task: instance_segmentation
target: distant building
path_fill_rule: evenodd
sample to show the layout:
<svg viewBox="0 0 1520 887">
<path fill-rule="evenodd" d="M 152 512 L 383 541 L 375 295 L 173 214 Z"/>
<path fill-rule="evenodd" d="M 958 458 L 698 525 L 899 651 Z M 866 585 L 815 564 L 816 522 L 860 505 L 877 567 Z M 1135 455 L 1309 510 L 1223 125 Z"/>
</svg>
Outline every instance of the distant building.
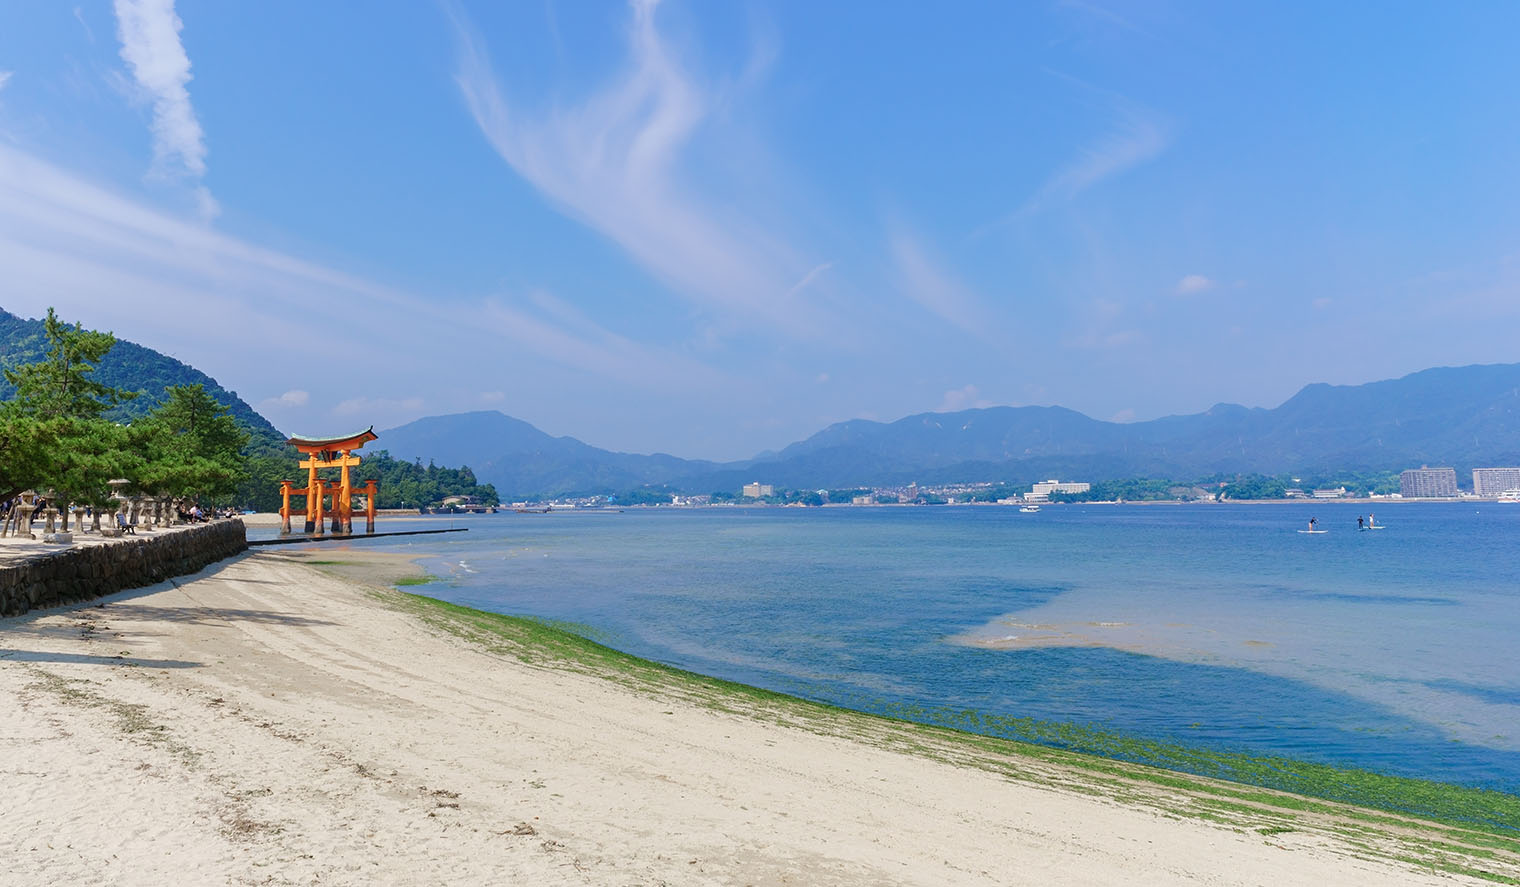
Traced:
<svg viewBox="0 0 1520 887">
<path fill-rule="evenodd" d="M 1400 474 L 1400 493 L 1403 498 L 1454 498 L 1458 496 L 1458 492 L 1455 469 L 1450 467 L 1432 468 L 1423 467 L 1404 471 Z"/>
<path fill-rule="evenodd" d="M 1283 491 L 1284 498 L 1292 499 L 1297 498 L 1305 498 L 1307 497 L 1303 490 L 1299 488 L 1288 488 Z"/>
<path fill-rule="evenodd" d="M 775 496 L 775 490 L 773 485 L 755 482 L 744 485 L 742 489 L 743 496 L 754 498 L 766 498 Z"/>
<path fill-rule="evenodd" d="M 1341 498 L 1347 495 L 1346 487 L 1342 486 L 1337 488 L 1321 489 L 1316 489 L 1312 490 L 1311 497 L 1315 499 L 1326 499 Z"/>
<path fill-rule="evenodd" d="M 1475 495 L 1482 497 L 1497 497 L 1509 490 L 1520 490 L 1520 467 L 1500 467 L 1496 468 L 1473 468 L 1473 486 Z"/>
<path fill-rule="evenodd" d="M 870 505 L 874 503 L 874 498 L 870 495 L 860 495 L 852 497 L 852 505 Z"/>
<path fill-rule="evenodd" d="M 1024 497 L 1025 501 L 1032 502 L 1047 502 L 1052 493 L 1082 493 L 1090 491 L 1090 484 L 1085 482 L 1061 482 L 1055 479 L 1051 479 L 1046 481 L 1033 484 L 1031 492 Z"/>
</svg>

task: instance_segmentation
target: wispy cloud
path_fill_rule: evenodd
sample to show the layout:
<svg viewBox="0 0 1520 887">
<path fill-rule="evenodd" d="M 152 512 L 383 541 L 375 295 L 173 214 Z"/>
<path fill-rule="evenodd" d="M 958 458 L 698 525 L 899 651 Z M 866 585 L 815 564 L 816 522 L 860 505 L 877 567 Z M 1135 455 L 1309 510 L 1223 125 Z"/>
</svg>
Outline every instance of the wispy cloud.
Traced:
<svg viewBox="0 0 1520 887">
<path fill-rule="evenodd" d="M 956 327 L 979 337 L 987 337 L 993 335 L 982 301 L 972 289 L 957 279 L 930 256 L 917 238 L 899 227 L 889 234 L 889 243 L 896 269 L 901 278 L 903 292 L 929 312 Z"/>
<path fill-rule="evenodd" d="M 1171 128 L 1163 117 L 1115 92 L 1097 87 L 1056 71 L 1046 70 L 1053 76 L 1098 99 L 1106 110 L 1109 121 L 1102 135 L 1079 149 L 1075 156 L 1049 177 L 1024 204 L 1008 216 L 988 228 L 1033 215 L 1074 198 L 1105 181 L 1152 160 L 1162 154 L 1172 143 Z"/>
<path fill-rule="evenodd" d="M 1052 176 L 1018 212 L 1023 215 L 1033 214 L 1055 203 L 1066 201 L 1108 179 L 1155 158 L 1169 146 L 1171 138 L 1167 129 L 1158 119 L 1134 107 L 1120 107 L 1113 127 L 1096 141 L 1082 148 L 1074 159 Z"/>
<path fill-rule="evenodd" d="M 202 218 L 209 220 L 220 211 L 206 186 L 199 183 L 206 172 L 206 150 L 203 131 L 192 107 L 187 85 L 191 78 L 189 58 L 180 39 L 182 23 L 175 11 L 173 0 L 115 0 L 114 6 L 121 45 L 120 55 L 130 70 L 137 86 L 151 103 L 154 156 L 153 173 L 164 177 L 188 179 L 194 183 L 194 192 Z"/>
<path fill-rule="evenodd" d="M 990 407 L 993 403 L 982 396 L 978 386 L 970 383 L 960 388 L 946 391 L 935 412 L 955 412 L 968 409 L 978 409 Z"/>
<path fill-rule="evenodd" d="M 81 25 L 85 32 L 86 37 L 89 43 L 95 44 L 95 36 L 93 30 L 89 25 L 83 13 L 82 8 L 78 6 L 74 6 L 72 11 L 75 18 Z"/>
<path fill-rule="evenodd" d="M 353 416 L 361 414 L 396 414 L 415 414 L 423 408 L 425 402 L 419 395 L 402 398 L 378 398 L 360 397 L 348 399 L 341 402 L 334 408 L 334 413 L 339 416 Z"/>
<path fill-rule="evenodd" d="M 809 281 L 819 273 L 773 233 L 774 229 L 710 197 L 705 188 L 687 179 L 682 161 L 702 127 L 711 123 L 715 95 L 686 72 L 657 28 L 654 0 L 634 0 L 628 36 L 629 64 L 623 74 L 581 103 L 534 118 L 512 107 L 504 96 L 481 38 L 462 11 L 448 6 L 460 43 L 457 84 L 479 128 L 502 159 L 561 211 L 603 234 L 654 275 L 701 306 L 760 320 L 795 336 L 822 335 L 825 329 L 817 303 L 806 298 Z"/>
<path fill-rule="evenodd" d="M 1215 281 L 1203 275 L 1195 274 L 1189 274 L 1180 279 L 1176 285 L 1175 290 L 1176 295 L 1190 295 L 1200 293 L 1212 289 L 1217 285 Z"/>
<path fill-rule="evenodd" d="M 455 299 L 456 311 L 440 311 L 437 297 L 423 298 L 253 244 L 143 206 L 0 142 L 0 267 L 6 270 L 5 308 L 39 315 L 50 304 L 71 317 L 159 347 L 177 342 L 173 355 L 231 383 L 241 375 L 272 387 L 243 392 L 278 410 L 331 405 L 308 380 L 339 375 L 361 367 L 367 388 L 398 391 L 414 382 L 402 365 L 383 355 L 413 351 L 418 341 L 445 343 L 463 353 L 510 354 L 512 347 L 622 384 L 664 391 L 689 391 L 716 378 L 710 367 L 683 355 L 636 343 L 598 326 L 570 305 L 545 293 L 533 293 L 520 308 L 489 299 Z M 364 408 L 382 411 L 375 421 L 408 421 L 411 397 L 393 397 L 367 401 Z M 495 386 L 492 364 L 473 374 L 484 386 Z M 310 351 L 310 329 L 324 329 L 323 348 Z M 517 370 L 502 362 L 502 381 Z M 470 316 L 480 322 L 460 326 L 458 316 Z"/>
<path fill-rule="evenodd" d="M 15 72 L 6 70 L 0 70 L 0 90 L 3 90 L 9 80 Z"/>
<path fill-rule="evenodd" d="M 498 337 L 509 353 L 532 355 L 534 359 L 552 362 L 567 368 L 584 371 L 639 388 L 686 391 L 716 388 L 723 380 L 719 373 L 704 363 L 675 352 L 639 343 L 604 328 L 571 305 L 541 290 L 519 300 L 489 299 L 479 313 L 480 328 Z"/>
<path fill-rule="evenodd" d="M 821 275 L 833 267 L 833 262 L 825 262 L 813 268 L 787 292 L 788 298 L 793 297 L 799 294 L 817 279 Z"/>
<path fill-rule="evenodd" d="M 1113 299 L 1096 298 L 1086 305 L 1083 311 L 1082 325 L 1077 333 L 1065 339 L 1063 343 L 1070 347 L 1089 349 L 1115 349 L 1144 342 L 1147 338 L 1140 329 L 1121 325 L 1126 319 L 1128 310 L 1124 304 Z"/>
<path fill-rule="evenodd" d="M 1145 31 L 1137 26 L 1129 19 L 1106 7 L 1080 0 L 1059 0 L 1057 5 L 1062 8 L 1074 10 L 1106 25 L 1145 36 L 1149 36 Z"/>
<path fill-rule="evenodd" d="M 261 406 L 293 408 L 305 407 L 309 403 L 310 395 L 308 391 L 297 389 L 291 389 L 276 397 L 267 399 L 261 402 Z"/>
</svg>

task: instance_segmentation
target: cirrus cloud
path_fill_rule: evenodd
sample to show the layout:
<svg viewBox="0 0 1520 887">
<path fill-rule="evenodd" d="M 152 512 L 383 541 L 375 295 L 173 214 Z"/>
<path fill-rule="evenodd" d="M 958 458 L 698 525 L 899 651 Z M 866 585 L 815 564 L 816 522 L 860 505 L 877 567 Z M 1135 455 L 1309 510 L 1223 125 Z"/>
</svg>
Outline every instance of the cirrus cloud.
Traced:
<svg viewBox="0 0 1520 887">
<path fill-rule="evenodd" d="M 170 178 L 185 178 L 195 182 L 194 193 L 201 217 L 208 221 L 220 212 L 208 189 L 198 183 L 206 173 L 204 133 L 192 106 L 187 86 L 191 78 L 191 64 L 180 38 L 183 23 L 175 11 L 173 0 L 116 0 L 114 5 L 121 45 L 120 55 L 130 70 L 137 86 L 152 106 L 153 174 Z"/>
<path fill-rule="evenodd" d="M 814 293 L 816 279 L 832 264 L 810 262 L 749 207 L 739 207 L 712 194 L 712 185 L 691 181 L 687 159 L 698 136 L 721 116 L 720 90 L 701 83 L 686 70 L 655 24 L 657 0 L 633 0 L 628 40 L 629 61 L 624 73 L 578 104 L 535 117 L 508 103 L 480 35 L 461 9 L 447 5 L 459 41 L 457 85 L 479 129 L 499 156 L 557 209 L 603 235 L 654 276 L 700 306 L 759 320 L 799 339 L 825 336 L 832 328 Z"/>
<path fill-rule="evenodd" d="M 1190 295 L 1206 291 L 1215 287 L 1216 283 L 1208 277 L 1198 274 L 1189 274 L 1180 279 L 1176 285 L 1175 290 L 1176 295 Z"/>
</svg>

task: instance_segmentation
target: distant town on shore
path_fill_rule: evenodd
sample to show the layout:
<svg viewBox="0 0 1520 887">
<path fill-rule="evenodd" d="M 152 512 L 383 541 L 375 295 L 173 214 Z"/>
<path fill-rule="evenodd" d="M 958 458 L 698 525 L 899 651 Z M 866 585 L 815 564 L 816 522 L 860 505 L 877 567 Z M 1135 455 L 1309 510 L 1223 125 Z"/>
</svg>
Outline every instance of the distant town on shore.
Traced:
<svg viewBox="0 0 1520 887">
<path fill-rule="evenodd" d="M 1520 503 L 1520 467 L 1488 467 L 1472 469 L 1473 487 L 1461 489 L 1455 468 L 1420 466 L 1391 476 L 1397 490 L 1355 490 L 1343 485 L 1332 487 L 1303 487 L 1301 478 L 1248 478 L 1244 480 L 1181 484 L 1145 479 L 1111 482 L 1044 480 L 1018 490 L 1009 484 L 992 482 L 862 487 L 842 489 L 792 490 L 757 481 L 744 484 L 736 494 L 722 492 L 704 495 L 687 495 L 652 490 L 606 495 L 516 501 L 513 508 L 598 508 L 632 506 L 696 507 L 725 505 L 820 506 L 935 505 L 991 505 L 1020 506 L 1081 503 L 1100 504 L 1329 501 L 1344 500 L 1381 501 L 1445 501 L 1478 500 Z M 480 503 L 460 497 L 444 504 L 447 510 L 485 510 Z"/>
</svg>

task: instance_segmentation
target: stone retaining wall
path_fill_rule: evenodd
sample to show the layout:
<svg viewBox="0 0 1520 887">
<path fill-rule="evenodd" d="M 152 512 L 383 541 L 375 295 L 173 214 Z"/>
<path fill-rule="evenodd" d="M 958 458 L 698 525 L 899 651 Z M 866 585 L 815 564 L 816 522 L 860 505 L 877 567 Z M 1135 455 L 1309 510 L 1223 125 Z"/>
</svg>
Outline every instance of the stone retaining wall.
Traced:
<svg viewBox="0 0 1520 887">
<path fill-rule="evenodd" d="M 0 568 L 0 616 L 15 616 L 33 609 L 83 601 L 128 589 L 151 585 L 176 576 L 187 575 L 247 549 L 245 529 L 241 520 L 231 519 L 159 535 L 130 536 L 105 544 L 61 550 L 12 566 Z"/>
</svg>

